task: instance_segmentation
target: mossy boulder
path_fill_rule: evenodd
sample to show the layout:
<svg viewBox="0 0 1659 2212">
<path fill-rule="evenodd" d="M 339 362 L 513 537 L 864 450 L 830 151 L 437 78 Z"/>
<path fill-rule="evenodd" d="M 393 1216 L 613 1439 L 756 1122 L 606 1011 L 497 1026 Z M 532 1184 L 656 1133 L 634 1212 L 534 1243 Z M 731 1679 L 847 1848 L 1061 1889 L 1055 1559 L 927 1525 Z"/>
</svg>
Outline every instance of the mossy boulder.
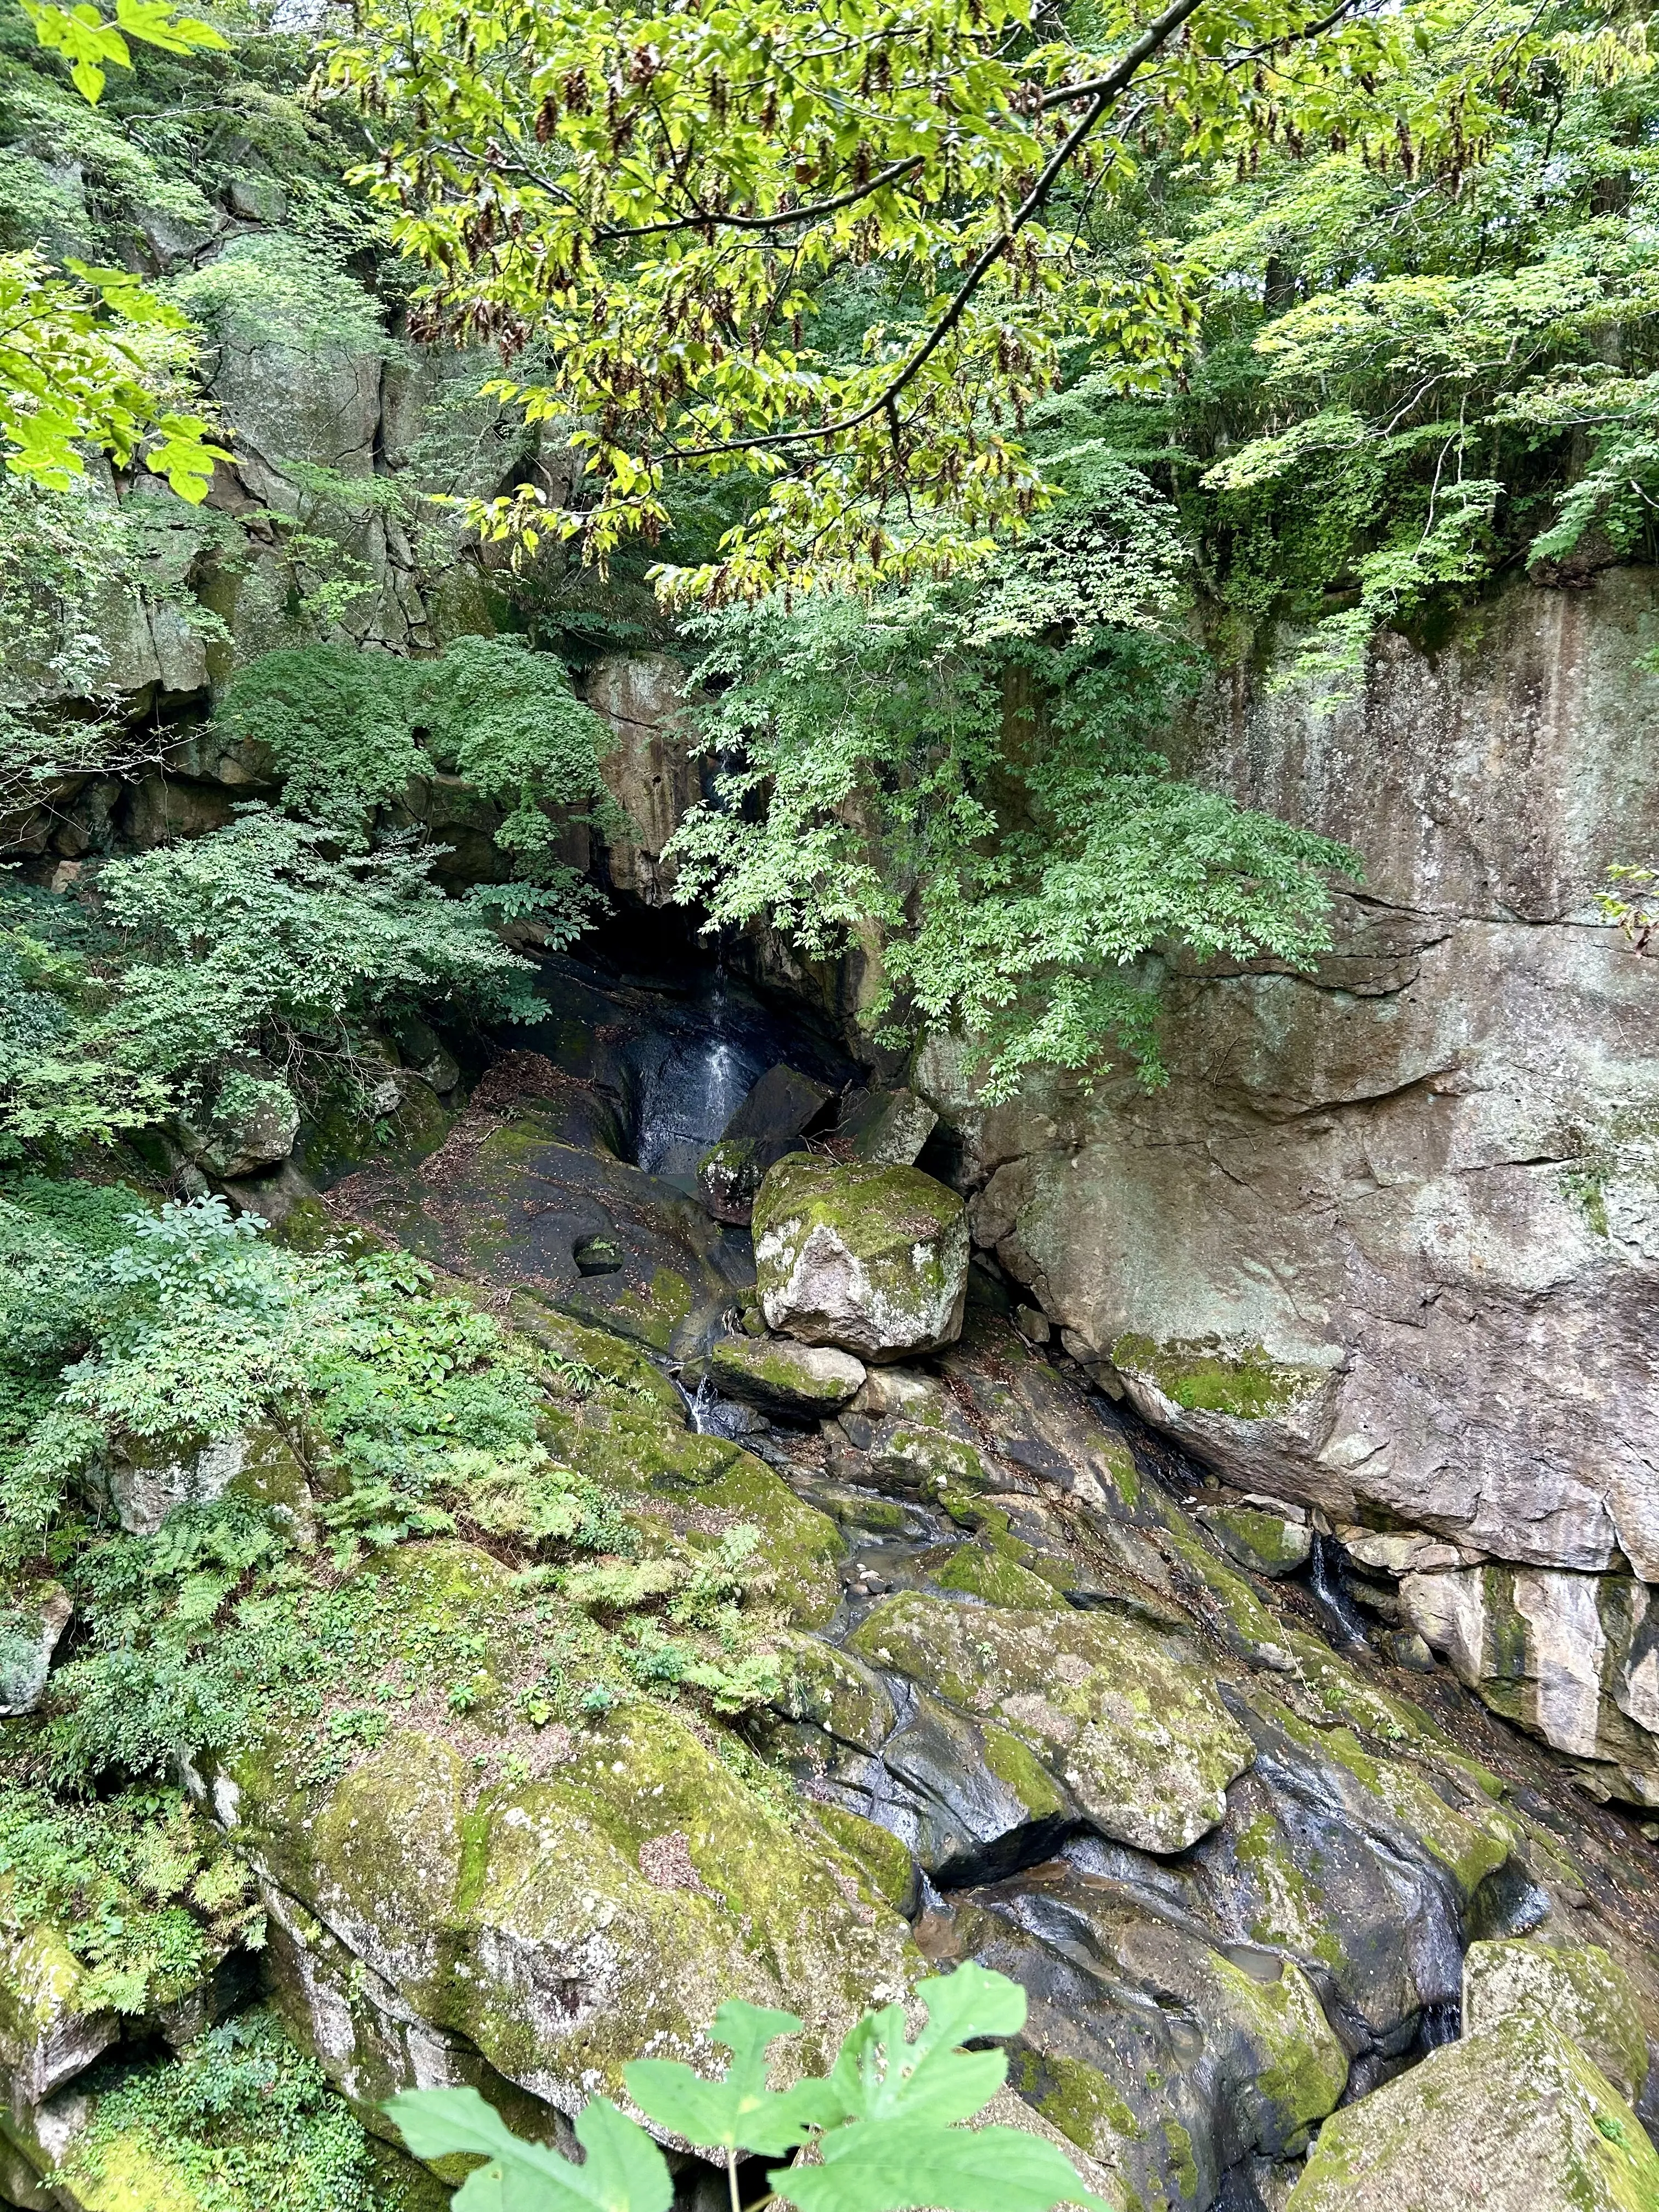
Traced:
<svg viewBox="0 0 1659 2212">
<path fill-rule="evenodd" d="M 469 1760 L 434 1726 L 399 1729 L 321 1795 L 296 1787 L 276 1761 L 244 1762 L 238 1812 L 248 1839 L 276 1884 L 343 1942 L 397 2008 L 476 2048 L 499 2073 L 568 2112 L 597 2089 L 620 2095 L 622 2066 L 636 2056 L 707 2057 L 706 2029 L 721 2000 L 732 1996 L 795 2010 L 808 2024 L 792 2060 L 806 2070 L 824 2064 L 861 2008 L 901 1995 L 919 1966 L 902 1922 L 858 1867 L 743 1780 L 687 1716 L 642 1701 L 615 1711 L 579 1734 L 540 1778 L 478 1788 Z"/>
<path fill-rule="evenodd" d="M 1198 1516 L 1237 1565 L 1275 1580 L 1296 1572 L 1307 1562 L 1311 1551 L 1312 1532 L 1304 1522 L 1250 1506 L 1224 1505 L 1200 1508 Z"/>
<path fill-rule="evenodd" d="M 1072 1611 L 1008 1612 L 906 1592 L 873 1606 L 848 1644 L 868 1664 L 922 1684 L 1003 1741 L 1008 1753 L 1040 1777 L 1052 1810 L 1068 1805 L 1109 1837 L 1153 1853 L 1184 1850 L 1224 1816 L 1227 1784 L 1252 1764 L 1253 1747 L 1227 1713 L 1190 1649 L 1127 1620 Z"/>
<path fill-rule="evenodd" d="M 1469 1903 L 1484 1881 L 1508 1862 L 1515 1848 L 1517 1831 L 1509 1815 L 1480 1796 L 1474 1809 L 1458 1809 L 1414 1763 L 1372 1753 L 1351 1727 L 1320 1727 L 1303 1721 L 1262 1691 L 1249 1695 L 1250 1705 L 1318 1763 L 1333 1796 L 1375 1829 L 1380 1814 L 1449 1876 L 1462 1903 Z"/>
<path fill-rule="evenodd" d="M 1524 2013 L 1548 2021 L 1586 2055 L 1622 2095 L 1635 2104 L 1641 2097 L 1650 2071 L 1647 2037 L 1635 1989 L 1624 1968 L 1602 1947 L 1589 1944 L 1552 1946 L 1520 1938 L 1474 1942 L 1464 1958 L 1463 2015 L 1466 2032 L 1475 2033 L 1513 2014 Z"/>
<path fill-rule="evenodd" d="M 264 1424 L 225 1437 L 184 1448 L 129 1437 L 122 1438 L 87 1478 L 88 1486 L 130 1534 L 155 1535 L 176 1506 L 210 1503 L 230 1494 L 276 1510 L 291 1529 L 303 1537 L 309 1527 L 310 1499 L 306 1477 L 290 1440 L 275 1424 Z"/>
<path fill-rule="evenodd" d="M 867 1360 L 891 1360 L 939 1348 L 960 1334 L 966 1293 L 969 1233 L 965 1208 L 955 1192 L 912 1167 L 839 1164 L 811 1155 L 794 1154 L 769 1170 L 755 1200 L 753 1220 L 758 1295 L 769 1328 L 805 1343 L 836 1345 Z"/>
<path fill-rule="evenodd" d="M 112 2012 L 87 2009 L 83 1998 L 86 1974 L 58 1928 L 40 1923 L 9 1934 L 0 1930 L 0 2105 L 21 2118 L 81 2073 L 119 2036 L 119 2025 Z"/>
<path fill-rule="evenodd" d="M 1421 2063 L 1327 2120 L 1302 2178 L 1290 2197 L 1287 2212 L 1650 2212 L 1659 2201 L 1659 2155 L 1628 2104 L 1588 2057 L 1548 2022 L 1522 2010 L 1430 2053 Z"/>
<path fill-rule="evenodd" d="M 725 1439 L 677 1426 L 662 1407 L 641 1401 L 593 1402 L 552 1415 L 544 1425 L 562 1456 L 623 1502 L 637 1516 L 696 1547 L 744 1524 L 759 1533 L 754 1564 L 766 1589 L 793 1625 L 811 1627 L 827 1623 L 841 1601 L 840 1566 L 846 1547 L 834 1520 L 803 1501 L 767 1464 Z"/>
<path fill-rule="evenodd" d="M 860 1359 L 832 1346 L 803 1345 L 787 1339 L 754 1339 L 746 1336 L 719 1340 L 710 1352 L 708 1373 L 718 1391 L 744 1400 L 786 1419 L 823 1419 L 834 1415 L 851 1401 L 866 1382 L 867 1370 Z"/>
</svg>

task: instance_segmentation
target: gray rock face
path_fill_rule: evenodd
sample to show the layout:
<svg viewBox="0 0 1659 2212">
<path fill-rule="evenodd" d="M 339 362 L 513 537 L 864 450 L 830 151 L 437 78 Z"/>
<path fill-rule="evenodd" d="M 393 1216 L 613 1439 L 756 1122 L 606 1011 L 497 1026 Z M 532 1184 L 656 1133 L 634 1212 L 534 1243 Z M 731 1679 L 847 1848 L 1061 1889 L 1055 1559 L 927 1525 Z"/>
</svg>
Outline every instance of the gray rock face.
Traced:
<svg viewBox="0 0 1659 2212">
<path fill-rule="evenodd" d="M 854 1157 L 876 1164 L 914 1164 L 939 1121 L 938 1112 L 908 1089 L 868 1091 L 854 1097 L 842 1117 L 839 1133 L 848 1139 Z"/>
<path fill-rule="evenodd" d="M 1401 1601 L 1408 1624 L 1490 1706 L 1585 1765 L 1591 1787 L 1648 1805 L 1659 1805 L 1659 1649 L 1653 1632 L 1659 1615 L 1649 1585 L 1631 1577 L 1516 1570 L 1495 1564 L 1437 1572 L 1408 1571 L 1400 1583 Z"/>
<path fill-rule="evenodd" d="M 757 1285 L 769 1327 L 807 1343 L 830 1343 L 878 1362 L 931 1351 L 953 1340 L 962 1328 L 969 1242 L 966 1216 L 955 1193 L 913 1168 L 843 1167 L 805 1154 L 788 1156 L 769 1172 L 754 1202 Z"/>
<path fill-rule="evenodd" d="M 1357 1500 L 1527 1567 L 1599 1572 L 1622 1553 L 1643 1579 L 1659 1578 L 1659 1365 L 1651 1354 L 1659 1262 L 1659 965 L 1598 921 L 1591 896 L 1606 865 L 1659 847 L 1659 723 L 1650 706 L 1656 679 L 1634 669 L 1656 604 L 1652 572 L 1622 570 L 1573 595 L 1517 586 L 1432 661 L 1392 639 L 1376 651 L 1364 696 L 1321 720 L 1239 683 L 1209 699 L 1182 764 L 1201 781 L 1358 845 L 1368 866 L 1363 896 L 1338 900 L 1338 946 L 1314 977 L 1237 971 L 1171 976 L 1167 1042 L 1175 1081 L 1152 1096 L 1123 1082 L 1085 1097 L 1063 1079 L 1034 1085 L 1012 1105 L 981 1110 L 960 1049 L 935 1042 L 915 1079 L 964 1133 L 975 1230 L 1107 1383 L 1231 1480 L 1354 1519 Z"/>
<path fill-rule="evenodd" d="M 59 1583 L 46 1580 L 26 1584 L 0 1598 L 0 1718 L 15 1717 L 34 1711 L 41 1700 L 55 1650 L 73 1611 L 72 1601 Z"/>
<path fill-rule="evenodd" d="M 686 672 L 680 663 L 660 653 L 607 654 L 593 666 L 584 686 L 588 702 L 611 727 L 616 742 L 602 764 L 602 775 L 629 827 L 605 838 L 605 869 L 613 885 L 654 908 L 667 904 L 678 872 L 663 851 L 687 812 L 702 795 L 698 768 L 690 757 L 690 732 L 684 718 Z"/>
</svg>

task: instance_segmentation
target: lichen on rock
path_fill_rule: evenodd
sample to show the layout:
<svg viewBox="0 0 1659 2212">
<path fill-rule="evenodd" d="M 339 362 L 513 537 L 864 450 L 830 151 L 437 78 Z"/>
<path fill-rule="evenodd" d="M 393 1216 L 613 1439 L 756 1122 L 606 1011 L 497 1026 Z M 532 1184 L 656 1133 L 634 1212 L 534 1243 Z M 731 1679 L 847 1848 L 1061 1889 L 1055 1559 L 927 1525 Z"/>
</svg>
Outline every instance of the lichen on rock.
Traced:
<svg viewBox="0 0 1659 2212">
<path fill-rule="evenodd" d="M 794 1154 L 770 1169 L 755 1200 L 754 1218 L 757 1291 L 769 1328 L 805 1342 L 836 1345 L 866 1359 L 886 1361 L 932 1351 L 954 1340 L 961 1328 L 966 1291 L 969 1236 L 965 1211 L 957 1195 L 913 1167 L 843 1166 L 807 1154 Z"/>
</svg>

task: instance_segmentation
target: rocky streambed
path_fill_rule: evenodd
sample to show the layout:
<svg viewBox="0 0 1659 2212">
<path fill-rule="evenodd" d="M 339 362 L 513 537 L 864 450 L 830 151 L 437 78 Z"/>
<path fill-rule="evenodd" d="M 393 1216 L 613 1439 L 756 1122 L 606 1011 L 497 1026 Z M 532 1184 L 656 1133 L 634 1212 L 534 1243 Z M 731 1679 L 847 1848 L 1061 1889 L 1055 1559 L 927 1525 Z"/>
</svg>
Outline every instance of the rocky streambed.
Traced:
<svg viewBox="0 0 1659 2212">
<path fill-rule="evenodd" d="M 253 1864 L 270 1927 L 263 1982 L 292 2031 L 374 2126 L 380 2100 L 410 2082 L 477 2081 L 518 2126 L 547 2136 L 638 2054 L 712 2055 L 702 2033 L 724 1996 L 786 2006 L 806 2021 L 800 2063 L 822 2062 L 862 2007 L 968 1958 L 1016 1977 L 1030 1997 L 1000 2115 L 1055 2136 L 1125 2212 L 1647 2207 L 1659 2203 L 1648 2057 L 1659 2022 L 1656 1859 L 1634 1818 L 1587 1795 L 1566 1765 L 1478 1705 L 1400 1614 L 1389 1575 L 1437 1562 L 1336 1547 L 1313 1515 L 1227 1488 L 1098 1389 L 969 1246 L 961 1199 L 912 1164 L 932 1117 L 903 1097 L 847 1100 L 836 1051 L 726 985 L 667 999 L 563 963 L 550 972 L 548 1019 L 380 1159 L 288 1206 L 291 1238 L 368 1234 L 422 1256 L 544 1349 L 553 1364 L 539 1450 L 617 1542 L 572 1568 L 538 1547 L 535 1483 L 363 1559 L 327 1593 L 342 1664 L 323 1701 L 190 1777 L 199 1799 Z M 100 2203 L 41 2184 L 100 2039 L 44 1985 L 0 2025 L 14 2094 L 6 2191 L 20 2204 Z M 239 1477 L 307 1528 L 320 1504 L 303 1449 L 253 1457 Z M 705 2212 L 714 2177 L 685 2160 L 681 2198 Z"/>
</svg>

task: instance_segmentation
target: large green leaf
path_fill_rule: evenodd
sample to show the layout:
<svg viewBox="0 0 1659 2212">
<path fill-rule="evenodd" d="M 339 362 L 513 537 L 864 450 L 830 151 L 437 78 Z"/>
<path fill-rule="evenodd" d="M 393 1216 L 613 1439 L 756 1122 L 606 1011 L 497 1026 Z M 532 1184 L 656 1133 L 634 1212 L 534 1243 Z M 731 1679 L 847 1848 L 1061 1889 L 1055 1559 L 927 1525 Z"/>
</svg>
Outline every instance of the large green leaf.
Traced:
<svg viewBox="0 0 1659 2212">
<path fill-rule="evenodd" d="M 776 2154 L 805 2142 L 813 2124 L 842 2117 L 822 2082 L 809 2082 L 787 2093 L 773 2094 L 767 2089 L 767 2051 L 774 2039 L 799 2032 L 803 2023 L 798 2016 L 731 1999 L 721 2005 L 711 2029 L 711 2039 L 731 2049 L 732 2058 L 722 2079 L 709 2081 L 680 2062 L 641 2059 L 624 2068 L 629 2092 L 649 2118 L 701 2148 Z"/>
<path fill-rule="evenodd" d="M 641 2128 L 604 2099 L 592 2099 L 574 2123 L 577 2138 L 587 2155 L 579 2166 L 556 2152 L 516 2137 L 474 2088 L 459 2087 L 402 2093 L 386 2106 L 398 2122 L 410 2152 L 423 2160 L 471 2154 L 491 2162 L 469 2174 L 452 2201 L 459 2212 L 669 2212 L 672 2184 L 661 2153 Z"/>
<path fill-rule="evenodd" d="M 1049 2212 L 1061 2203 L 1087 2208 L 1087 2212 L 1113 2212 L 1113 2209 L 1088 2191 L 1065 2156 L 1045 2139 L 1001 2125 L 975 2131 L 914 2118 L 859 2123 L 823 2138 L 822 2166 L 775 2169 L 767 2177 L 776 2195 L 802 2212 L 906 2212 L 906 2208 L 932 2208 L 933 2212 Z"/>
<path fill-rule="evenodd" d="M 951 1974 L 918 1984 L 915 1995 L 927 2009 L 927 2023 L 913 2044 L 906 2041 L 904 2013 L 896 2005 L 865 2015 L 846 2039 L 826 2083 L 842 2118 L 866 2121 L 906 2118 L 941 2125 L 970 2118 L 984 2107 L 1006 2080 L 1007 2058 L 1002 2051 L 968 2053 L 958 2047 L 967 2040 L 1015 2033 L 1024 2025 L 1027 1998 L 1019 1984 L 969 1962 Z"/>
</svg>

